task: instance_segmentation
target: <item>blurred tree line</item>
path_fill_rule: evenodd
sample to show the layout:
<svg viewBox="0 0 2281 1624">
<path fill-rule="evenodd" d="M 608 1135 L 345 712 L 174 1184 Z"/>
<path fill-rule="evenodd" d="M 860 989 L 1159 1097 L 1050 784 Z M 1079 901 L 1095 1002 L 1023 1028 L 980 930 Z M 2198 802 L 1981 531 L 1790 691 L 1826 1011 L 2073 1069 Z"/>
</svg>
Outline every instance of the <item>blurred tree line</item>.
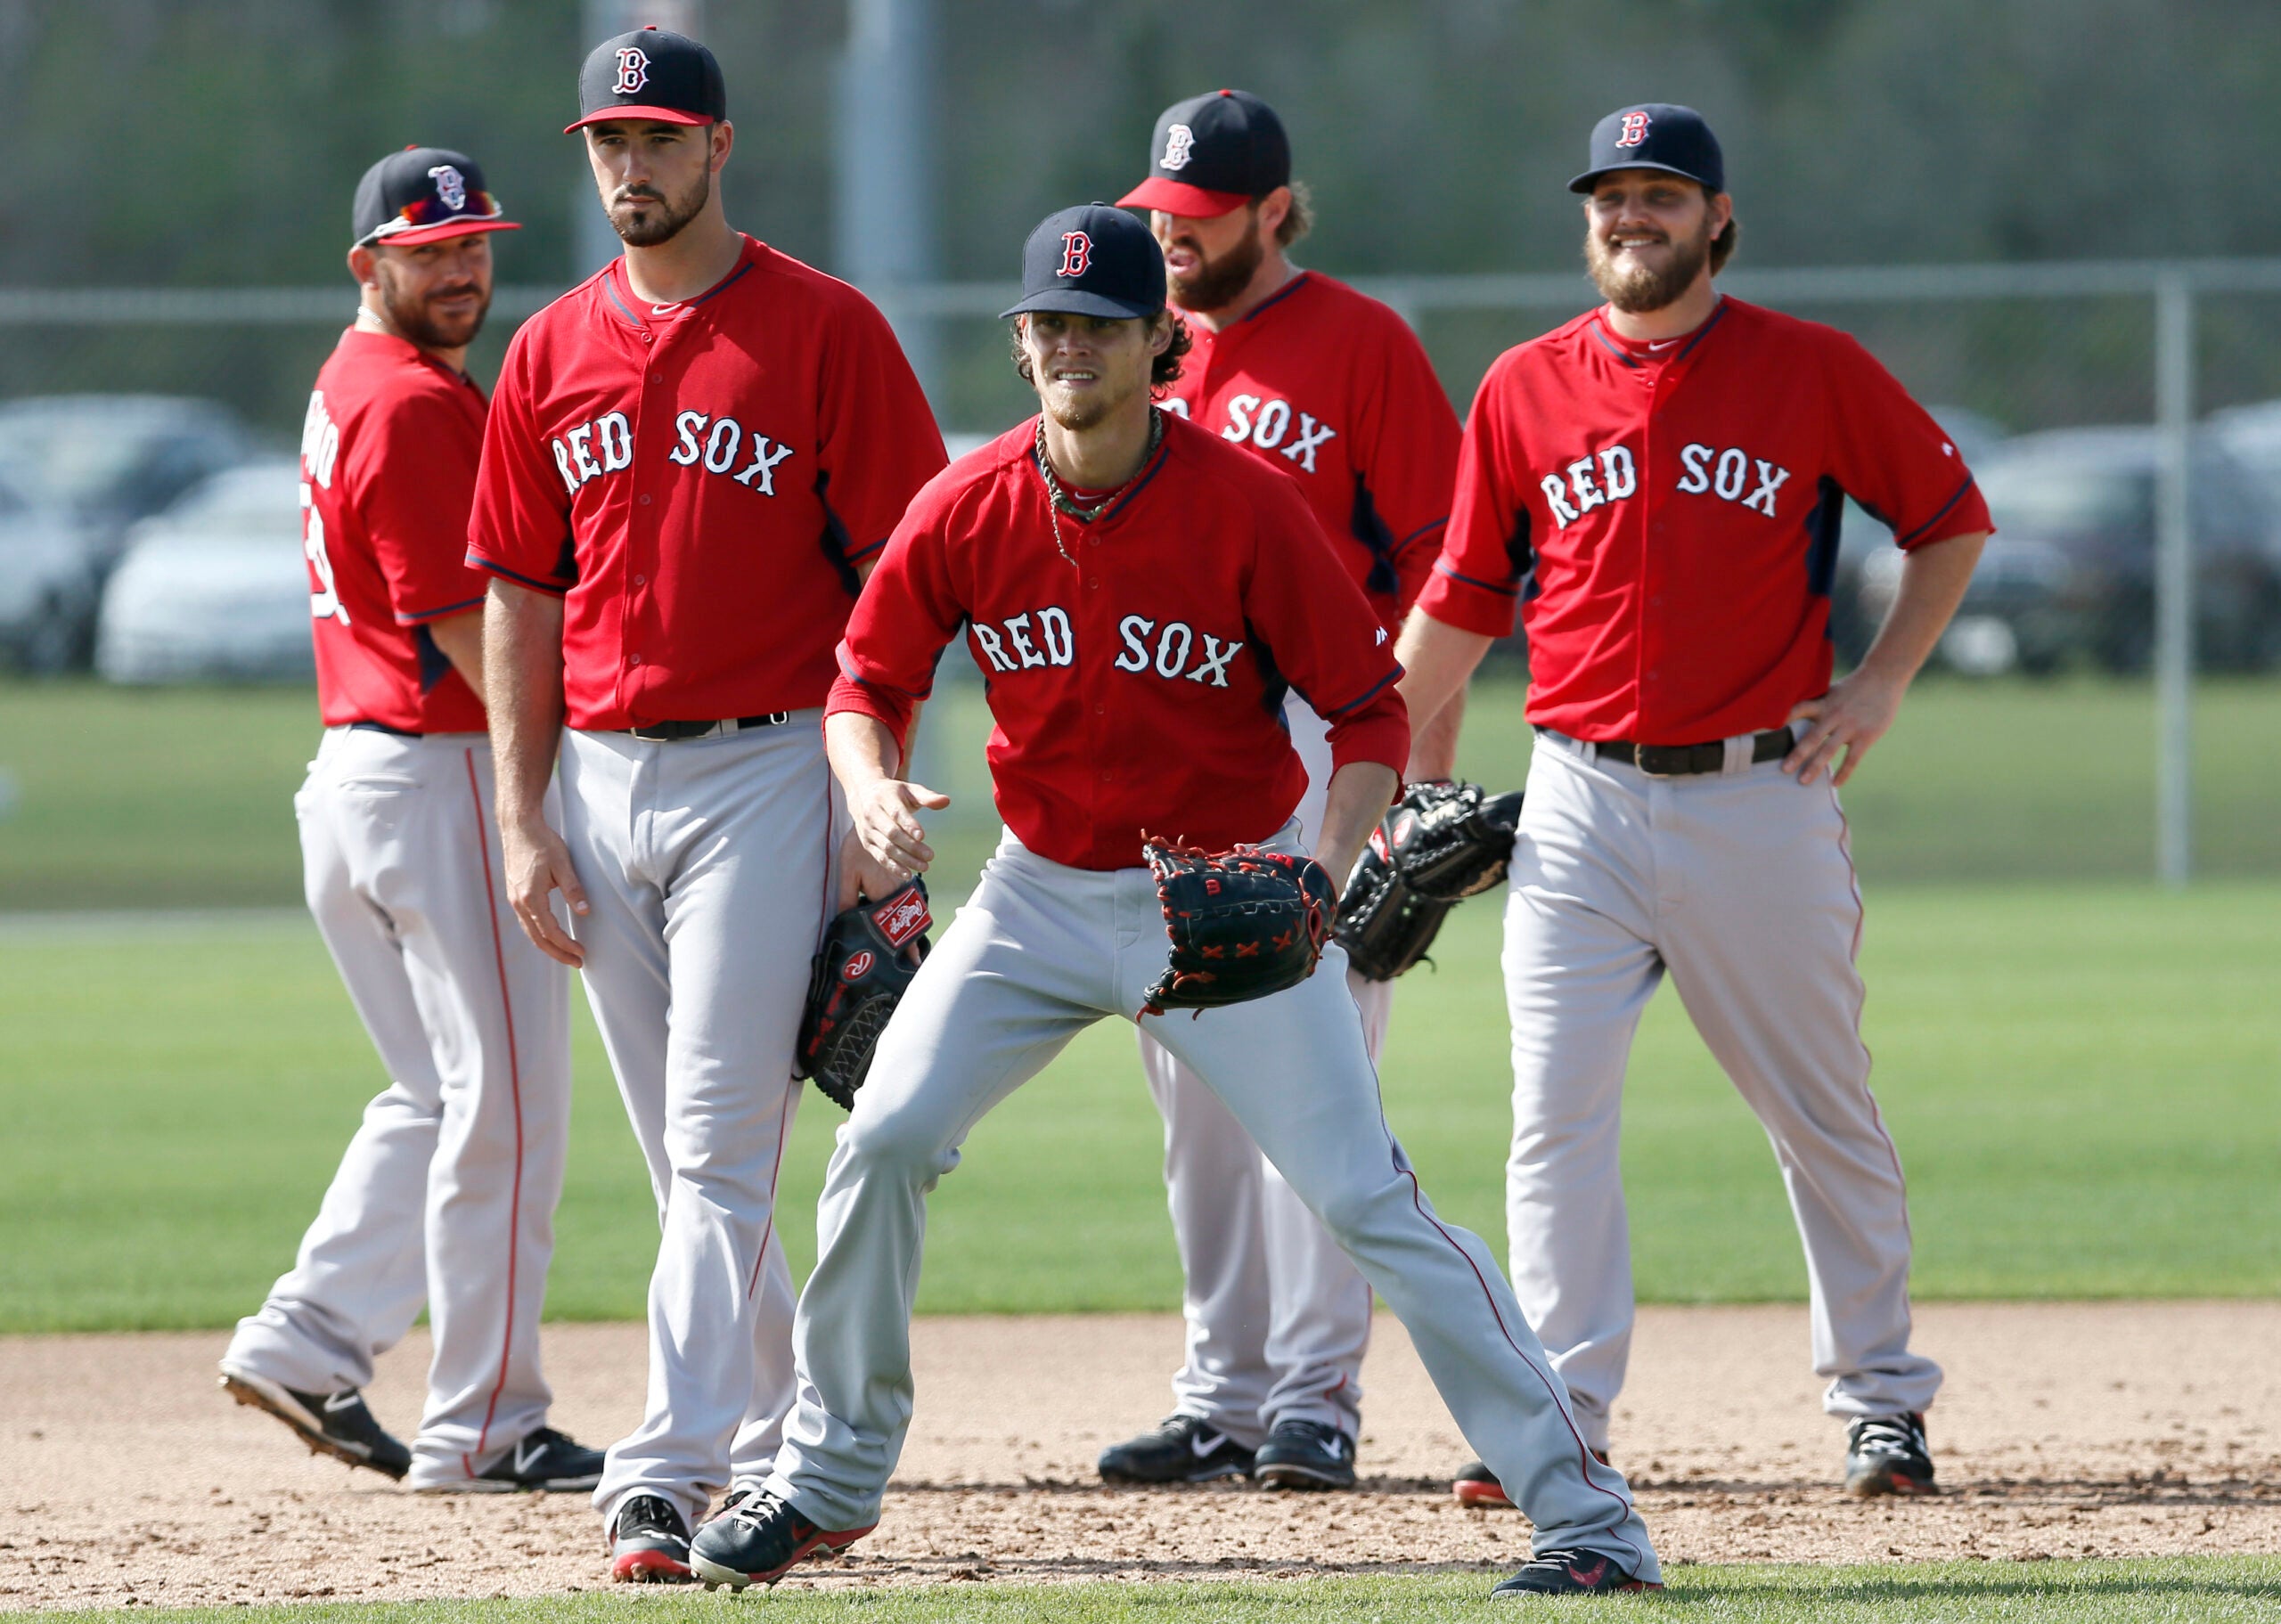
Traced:
<svg viewBox="0 0 2281 1624">
<path fill-rule="evenodd" d="M 1026 229 L 1051 207 L 1119 193 L 1144 172 L 1154 116 L 1169 100 L 1227 83 L 1257 90 L 1282 110 L 1320 219 L 1304 260 L 1338 273 L 1565 269 L 1577 265 L 1578 213 L 1565 187 L 1598 116 L 1629 100 L 1680 100 L 1702 109 L 1722 136 L 1745 235 L 1740 264 L 1786 265 L 1984 259 L 2281 254 L 2281 209 L 2253 162 L 2281 149 L 2281 6 L 2269 0 L 1252 0 L 1214 7 L 1124 0 L 940 0 L 939 184 L 943 273 L 956 279 L 1010 276 Z M 576 141 L 557 133 L 574 113 L 581 8 L 557 0 L 0 0 L 0 38 L 20 111 L 15 159 L 0 178 L 0 283 L 19 286 L 339 284 L 355 179 L 392 147 L 426 142 L 470 151 L 526 231 L 498 244 L 502 282 L 565 285 L 574 273 L 574 212 L 596 207 Z M 792 253 L 832 269 L 834 86 L 845 7 L 815 0 L 708 0 L 707 36 L 724 63 L 740 143 L 724 183 L 732 220 Z M 16 329 L 0 352 L 0 393 L 70 388 L 173 388 L 224 394 L 275 425 L 290 425 L 330 331 Z M 1428 337 L 1460 402 L 1493 349 L 1525 335 L 1509 320 Z M 2142 316 L 2118 311 L 2117 363 L 2143 368 Z M 997 398 L 958 382 L 953 399 L 982 412 Z M 2122 399 L 2087 416 L 2136 411 L 2143 379 Z M 2269 345 L 2271 322 L 2245 322 L 2244 341 Z"/>
</svg>

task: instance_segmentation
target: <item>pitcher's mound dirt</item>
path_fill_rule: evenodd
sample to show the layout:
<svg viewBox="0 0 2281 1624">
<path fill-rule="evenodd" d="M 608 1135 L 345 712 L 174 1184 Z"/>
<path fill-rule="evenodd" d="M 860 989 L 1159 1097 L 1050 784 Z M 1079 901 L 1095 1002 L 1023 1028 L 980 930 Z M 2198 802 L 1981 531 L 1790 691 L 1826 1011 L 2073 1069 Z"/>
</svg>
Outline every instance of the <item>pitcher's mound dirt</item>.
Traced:
<svg viewBox="0 0 2281 1624">
<path fill-rule="evenodd" d="M 1931 1426 L 1945 1494 L 1934 1502 L 1856 1504 L 1836 1489 L 1843 1432 L 1820 1413 L 1799 1307 L 1644 1310 L 1613 1442 L 1667 1563 L 2103 1556 L 2281 1549 L 2281 1303 L 1928 1306 L 1919 1310 L 1917 1343 L 1950 1373 Z M 1105 1490 L 1091 1467 L 1098 1450 L 1151 1424 L 1165 1408 L 1181 1331 L 1173 1317 L 923 1319 L 917 1327 L 917 1418 L 879 1531 L 838 1562 L 801 1569 L 791 1585 L 1220 1577 L 1399 1571 L 1422 1564 L 1504 1571 L 1525 1559 L 1529 1529 L 1518 1514 L 1463 1511 L 1448 1498 L 1448 1473 L 1468 1456 L 1396 1322 L 1381 1318 L 1367 1368 L 1361 1492 L 1305 1497 L 1224 1486 L 1179 1491 Z M 0 1608 L 544 1594 L 607 1585 L 598 1522 L 581 1497 L 419 1497 L 305 1452 L 282 1425 L 233 1403 L 213 1385 L 220 1334 L 0 1338 Z M 558 1423 L 584 1440 L 607 1441 L 638 1417 L 644 1346 L 637 1326 L 563 1326 L 547 1331 Z M 426 1348 L 417 1338 L 389 1356 L 370 1396 L 384 1422 L 411 1430 Z"/>
</svg>

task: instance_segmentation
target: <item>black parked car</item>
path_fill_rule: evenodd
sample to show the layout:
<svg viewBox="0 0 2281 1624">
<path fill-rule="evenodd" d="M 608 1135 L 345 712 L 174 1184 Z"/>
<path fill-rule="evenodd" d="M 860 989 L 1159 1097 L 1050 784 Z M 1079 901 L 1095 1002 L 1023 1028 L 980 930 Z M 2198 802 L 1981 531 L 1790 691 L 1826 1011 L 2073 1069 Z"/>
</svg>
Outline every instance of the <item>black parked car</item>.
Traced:
<svg viewBox="0 0 2281 1624">
<path fill-rule="evenodd" d="M 1976 472 L 1998 526 L 1949 635 L 1950 662 L 1992 673 L 2013 665 L 2037 673 L 2080 662 L 2126 674 L 2147 669 L 2153 652 L 2157 435 L 2146 427 L 2059 429 L 2015 437 Z M 2281 539 L 2259 481 L 2210 434 L 2195 437 L 2190 481 L 2198 663 L 2209 670 L 2264 671 L 2281 660 Z M 1882 614 L 1899 580 L 1896 554 L 1865 562 L 1861 598 L 1866 613 Z"/>
</svg>

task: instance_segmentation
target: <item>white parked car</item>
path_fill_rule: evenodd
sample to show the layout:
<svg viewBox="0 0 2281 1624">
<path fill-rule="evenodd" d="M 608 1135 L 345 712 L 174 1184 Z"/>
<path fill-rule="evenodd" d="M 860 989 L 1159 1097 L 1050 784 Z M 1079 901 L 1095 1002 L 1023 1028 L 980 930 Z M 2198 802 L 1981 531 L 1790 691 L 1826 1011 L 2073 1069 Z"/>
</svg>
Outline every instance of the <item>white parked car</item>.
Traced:
<svg viewBox="0 0 2281 1624">
<path fill-rule="evenodd" d="M 95 665 L 102 676 L 117 682 L 160 683 L 203 680 L 306 681 L 314 679 L 309 582 L 303 551 L 298 462 L 290 459 L 250 462 L 211 476 L 161 513 L 134 526 L 127 552 L 105 588 L 97 630 Z"/>
</svg>

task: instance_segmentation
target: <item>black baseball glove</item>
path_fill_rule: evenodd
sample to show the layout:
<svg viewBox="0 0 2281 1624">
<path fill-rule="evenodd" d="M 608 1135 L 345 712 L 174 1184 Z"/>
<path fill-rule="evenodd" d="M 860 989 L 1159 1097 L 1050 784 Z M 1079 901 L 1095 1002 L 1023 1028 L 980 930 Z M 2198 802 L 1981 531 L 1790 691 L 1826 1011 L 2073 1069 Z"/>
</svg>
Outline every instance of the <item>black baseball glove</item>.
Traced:
<svg viewBox="0 0 2281 1624">
<path fill-rule="evenodd" d="M 1246 1001 L 1294 986 L 1312 975 L 1327 940 L 1337 902 L 1328 873 L 1311 859 L 1240 846 L 1225 853 L 1144 837 L 1143 852 L 1155 876 L 1172 948 L 1166 969 L 1149 989 L 1142 1014 L 1162 1014 L 1173 1008 L 1199 1009 Z"/>
<path fill-rule="evenodd" d="M 1374 830 L 1339 902 L 1335 934 L 1355 968 L 1368 979 L 1390 982 L 1425 958 L 1448 911 L 1457 902 L 1501 885 L 1507 875 L 1523 797 L 1518 790 L 1492 797 L 1476 785 L 1433 779 L 1410 785 Z"/>
<path fill-rule="evenodd" d="M 795 1057 L 796 1074 L 813 1081 L 820 1092 L 851 1111 L 855 1093 L 864 1081 L 878 1040 L 929 948 L 925 932 L 932 922 L 923 882 L 915 878 L 878 902 L 861 902 L 831 919 L 815 958 Z"/>
</svg>

